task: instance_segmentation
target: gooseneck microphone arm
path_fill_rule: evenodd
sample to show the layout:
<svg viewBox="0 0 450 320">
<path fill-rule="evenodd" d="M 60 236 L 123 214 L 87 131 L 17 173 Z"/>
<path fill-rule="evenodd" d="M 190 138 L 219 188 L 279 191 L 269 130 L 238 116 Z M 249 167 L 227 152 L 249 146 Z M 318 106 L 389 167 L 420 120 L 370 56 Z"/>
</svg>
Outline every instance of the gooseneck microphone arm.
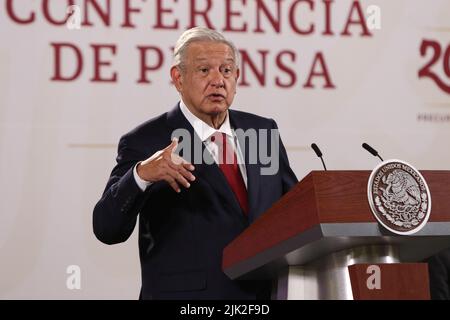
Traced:
<svg viewBox="0 0 450 320">
<path fill-rule="evenodd" d="M 327 171 L 327 170 L 326 166 L 322 157 L 322 153 L 318 147 L 314 142 L 313 144 L 312 142 L 311 147 L 319 158 L 320 158 L 323 165 L 325 171 Z"/>
<path fill-rule="evenodd" d="M 378 157 L 381 161 L 384 161 L 382 157 L 378 154 L 378 152 L 369 145 L 367 143 L 363 143 L 362 146 L 365 149 L 369 152 L 374 156 Z"/>
</svg>

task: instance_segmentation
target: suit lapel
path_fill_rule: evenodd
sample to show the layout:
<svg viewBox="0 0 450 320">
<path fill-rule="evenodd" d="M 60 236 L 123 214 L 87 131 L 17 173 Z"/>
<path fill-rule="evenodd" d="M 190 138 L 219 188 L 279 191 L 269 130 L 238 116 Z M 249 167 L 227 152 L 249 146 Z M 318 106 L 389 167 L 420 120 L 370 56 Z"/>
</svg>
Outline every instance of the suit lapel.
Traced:
<svg viewBox="0 0 450 320">
<path fill-rule="evenodd" d="M 204 161 L 201 163 L 195 165 L 196 169 L 194 173 L 195 174 L 206 181 L 217 193 L 223 197 L 225 202 L 231 205 L 233 212 L 238 212 L 239 216 L 243 216 L 242 210 L 234 194 L 221 170 L 215 162 L 212 156 L 205 146 L 201 141 L 199 137 L 194 133 L 195 143 L 201 144 Z"/>
<path fill-rule="evenodd" d="M 191 155 L 194 155 L 195 150 L 195 146 L 201 146 L 202 157 L 199 157 L 202 159 L 201 163 L 194 163 L 194 156 L 190 157 L 195 167 L 194 175 L 198 178 L 202 179 L 214 189 L 216 193 L 223 197 L 225 202 L 231 205 L 232 211 L 238 213 L 240 217 L 244 217 L 238 201 L 221 170 L 214 161 L 212 156 L 207 149 L 187 119 L 186 120 L 178 105 L 168 113 L 168 124 L 174 129 L 178 129 L 183 128 L 189 131 L 191 139 Z"/>
</svg>

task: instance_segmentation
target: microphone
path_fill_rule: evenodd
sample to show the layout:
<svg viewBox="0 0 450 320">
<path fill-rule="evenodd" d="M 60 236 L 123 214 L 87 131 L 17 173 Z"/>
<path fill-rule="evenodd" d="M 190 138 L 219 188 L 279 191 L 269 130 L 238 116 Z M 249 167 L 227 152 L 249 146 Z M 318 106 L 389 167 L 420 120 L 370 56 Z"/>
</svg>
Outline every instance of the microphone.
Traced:
<svg viewBox="0 0 450 320">
<path fill-rule="evenodd" d="M 369 145 L 367 143 L 363 143 L 362 146 L 365 149 L 369 152 L 374 156 L 378 157 L 382 161 L 384 161 L 382 157 L 378 154 L 378 152 Z"/>
<path fill-rule="evenodd" d="M 322 153 L 318 147 L 315 143 L 312 143 L 311 146 L 312 150 L 313 149 L 317 156 L 318 157 L 321 159 L 323 166 L 325 171 L 327 171 L 327 169 L 325 165 L 324 161 L 322 157 Z"/>
</svg>

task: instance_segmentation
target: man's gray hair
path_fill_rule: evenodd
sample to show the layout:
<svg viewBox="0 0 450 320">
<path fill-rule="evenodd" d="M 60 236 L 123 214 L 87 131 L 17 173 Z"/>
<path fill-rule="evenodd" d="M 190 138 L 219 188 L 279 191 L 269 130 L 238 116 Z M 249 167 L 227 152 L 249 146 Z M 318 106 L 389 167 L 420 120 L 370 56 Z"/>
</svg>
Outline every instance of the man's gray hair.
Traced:
<svg viewBox="0 0 450 320">
<path fill-rule="evenodd" d="M 195 27 L 185 31 L 180 37 L 177 42 L 174 49 L 173 58 L 173 66 L 178 66 L 182 67 L 185 61 L 185 54 L 188 47 L 191 43 L 196 42 L 206 41 L 217 42 L 223 43 L 227 45 L 232 49 L 234 57 L 235 64 L 239 69 L 239 53 L 237 49 L 233 43 L 225 38 L 222 34 L 214 30 L 204 27 Z"/>
</svg>

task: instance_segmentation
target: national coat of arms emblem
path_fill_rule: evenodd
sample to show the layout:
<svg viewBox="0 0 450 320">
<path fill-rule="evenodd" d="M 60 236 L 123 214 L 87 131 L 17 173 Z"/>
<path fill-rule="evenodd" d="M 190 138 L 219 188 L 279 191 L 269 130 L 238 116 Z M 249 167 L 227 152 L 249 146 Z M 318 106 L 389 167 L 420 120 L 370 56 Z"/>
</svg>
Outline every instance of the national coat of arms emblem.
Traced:
<svg viewBox="0 0 450 320">
<path fill-rule="evenodd" d="M 371 173 L 368 184 L 368 198 L 371 210 L 375 217 L 386 229 L 397 234 L 408 235 L 418 232 L 428 221 L 431 210 L 431 198 L 429 189 L 425 180 L 419 171 L 406 162 L 398 160 L 387 160 L 378 165 Z"/>
</svg>

